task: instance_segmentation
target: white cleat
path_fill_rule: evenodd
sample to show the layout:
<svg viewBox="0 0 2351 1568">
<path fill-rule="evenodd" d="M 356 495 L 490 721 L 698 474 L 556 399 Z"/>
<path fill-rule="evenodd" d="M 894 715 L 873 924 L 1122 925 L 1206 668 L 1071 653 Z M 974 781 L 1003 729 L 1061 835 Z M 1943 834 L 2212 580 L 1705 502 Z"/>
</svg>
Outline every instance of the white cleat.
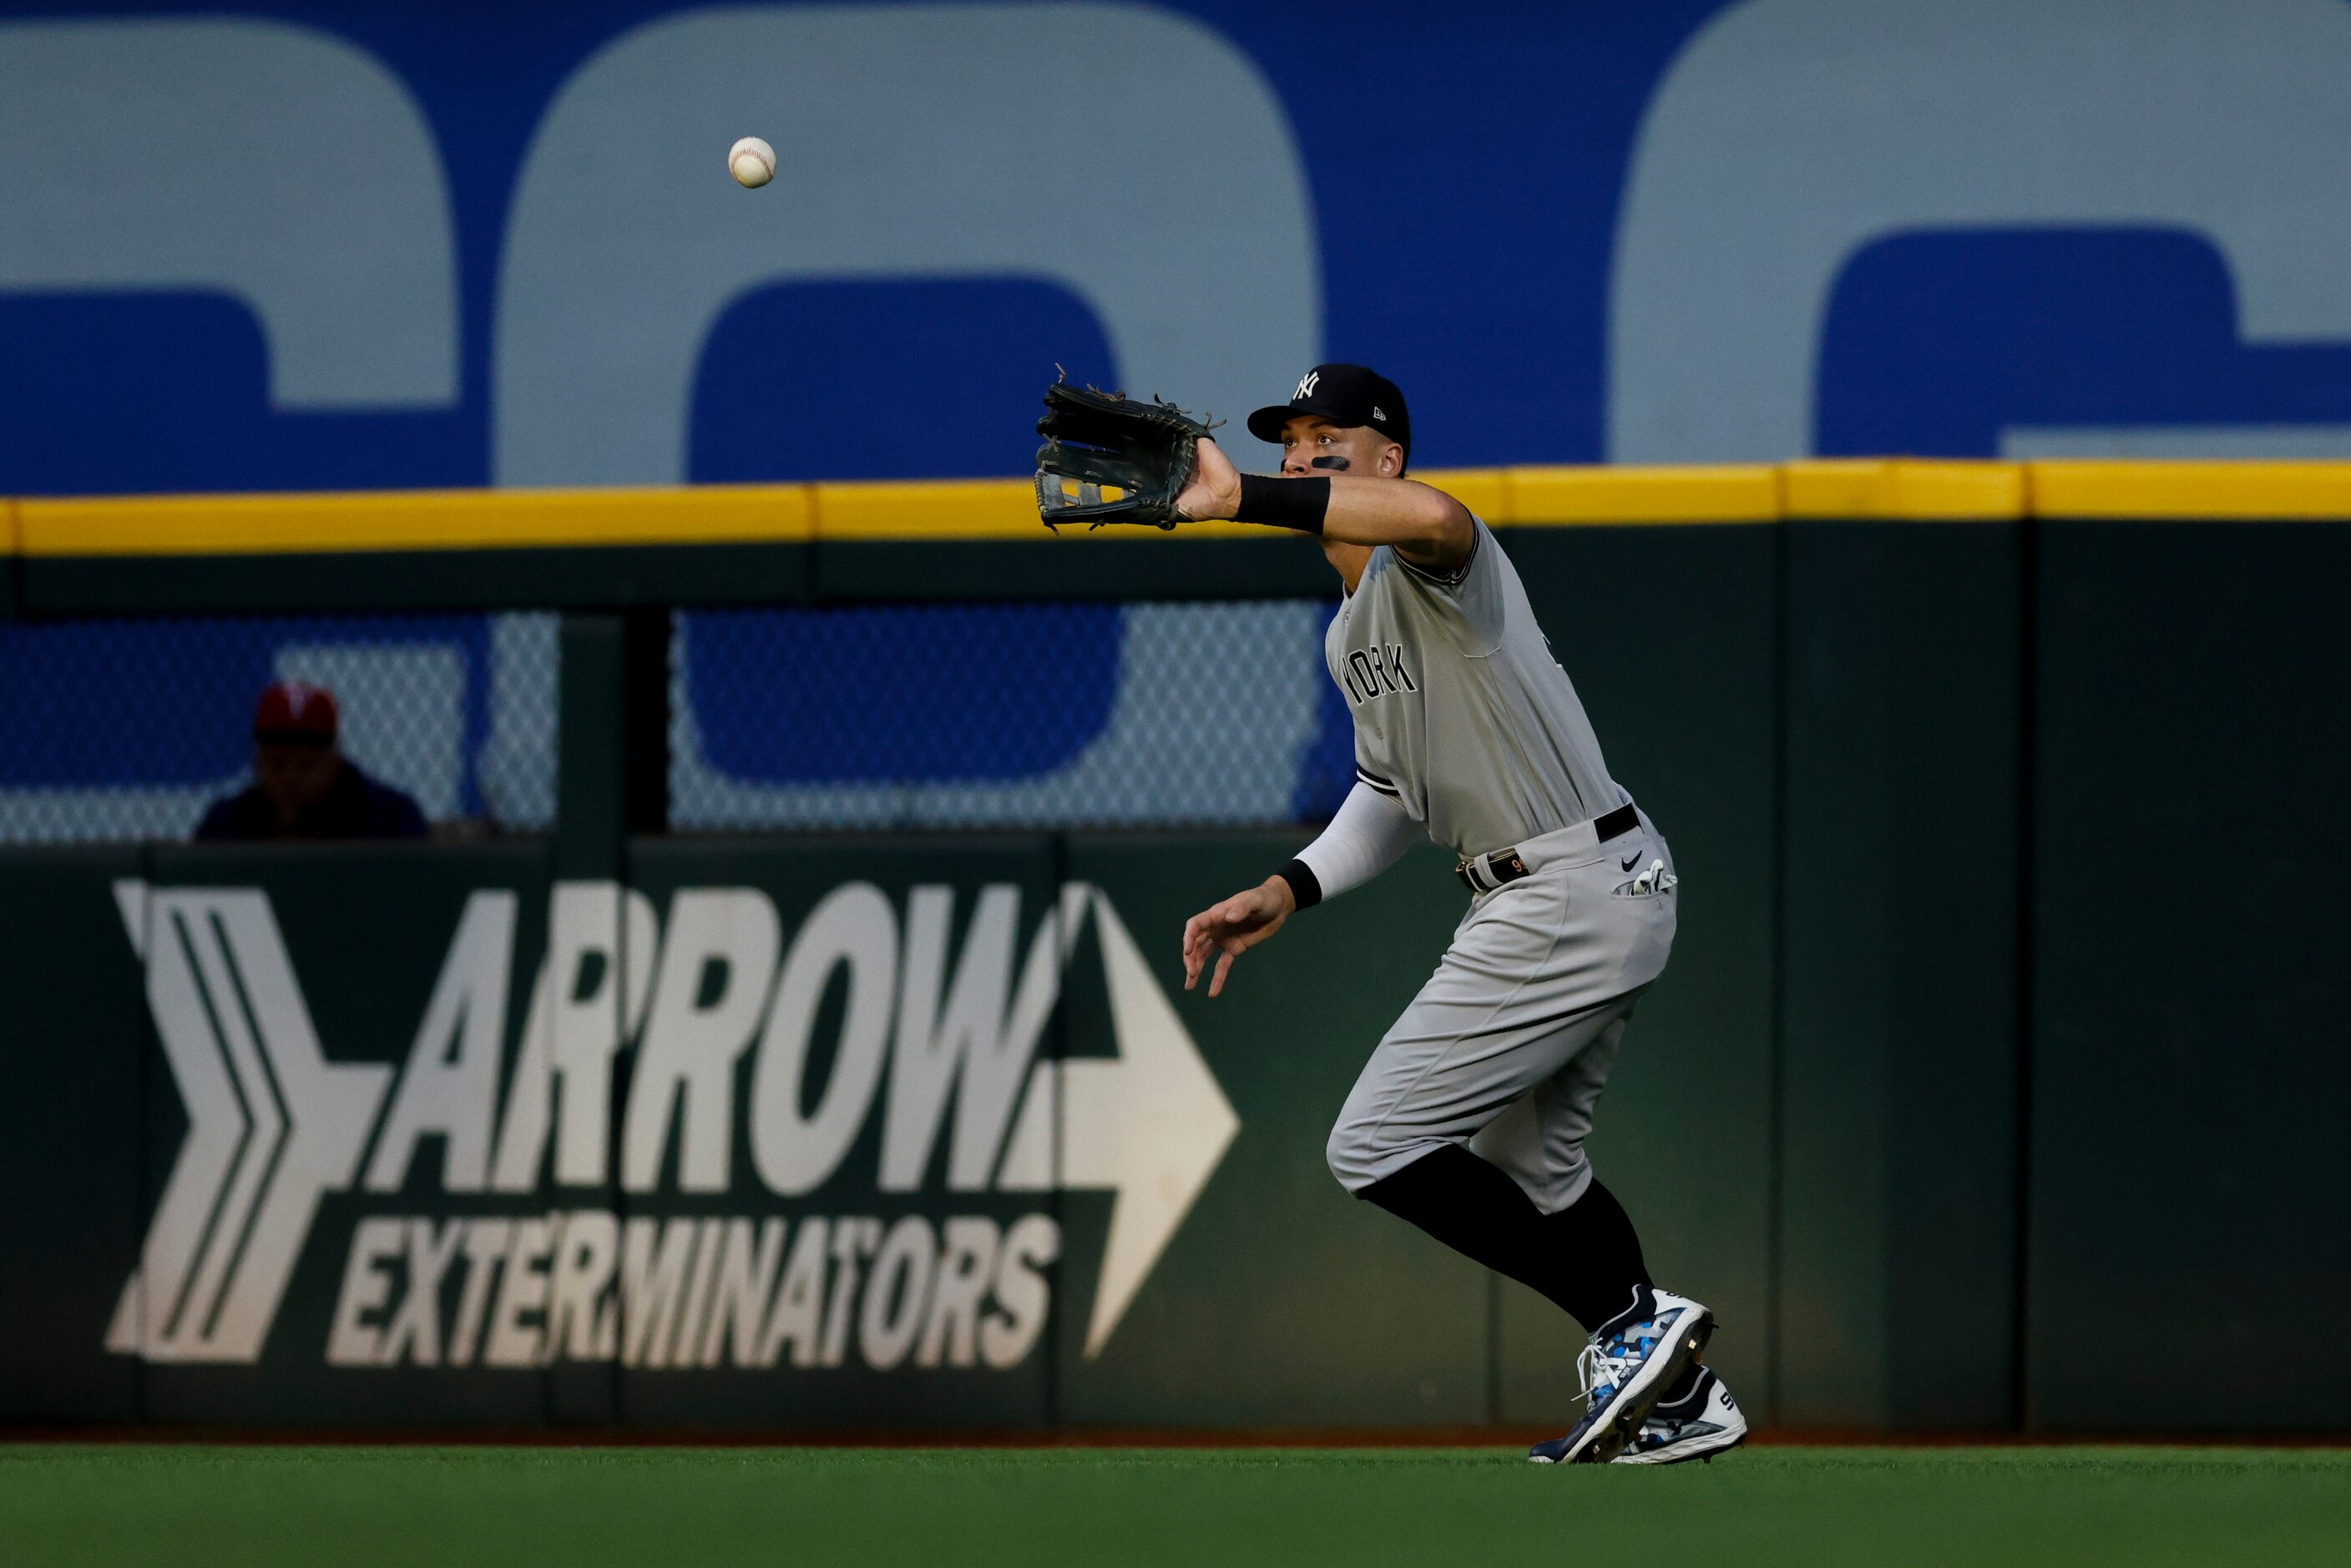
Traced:
<svg viewBox="0 0 2351 1568">
<path fill-rule="evenodd" d="M 1693 1300 L 1645 1285 L 1636 1288 L 1631 1307 L 1593 1333 L 1580 1363 L 1586 1380 L 1584 1416 L 1567 1436 L 1536 1445 L 1528 1457 L 1537 1463 L 1596 1463 L 1611 1461 L 1632 1444 L 1658 1398 L 1702 1353 L 1714 1327 L 1711 1312 Z"/>
<path fill-rule="evenodd" d="M 1632 1441 L 1611 1462 L 1617 1464 L 1659 1465 L 1707 1458 L 1742 1443 L 1749 1428 L 1743 1416 L 1722 1380 L 1710 1369 L 1702 1368 L 1697 1386 L 1680 1400 L 1655 1406 Z"/>
</svg>

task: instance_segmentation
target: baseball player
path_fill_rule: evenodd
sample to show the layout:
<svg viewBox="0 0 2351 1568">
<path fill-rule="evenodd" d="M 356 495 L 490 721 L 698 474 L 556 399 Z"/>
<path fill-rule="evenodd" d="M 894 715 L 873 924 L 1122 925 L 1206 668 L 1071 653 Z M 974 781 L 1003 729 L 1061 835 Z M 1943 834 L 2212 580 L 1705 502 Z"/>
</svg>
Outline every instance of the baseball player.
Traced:
<svg viewBox="0 0 2351 1568">
<path fill-rule="evenodd" d="M 1290 402 L 1257 410 L 1248 428 L 1284 450 L 1280 476 L 1243 476 L 1209 439 L 1176 507 L 1182 517 L 1262 523 L 1317 535 L 1346 592 L 1325 637 L 1326 662 L 1354 716 L 1356 781 L 1325 832 L 1273 875 L 1193 916 L 1183 936 L 1187 990 L 1214 958 L 1207 994 L 1217 996 L 1237 956 L 1277 934 L 1291 915 L 1364 883 L 1398 860 L 1421 830 L 1453 852 L 1473 900 L 1435 972 L 1371 1054 L 1329 1137 L 1328 1163 L 1343 1186 L 1558 1303 L 1590 1333 L 1582 1361 L 1587 1405 L 1571 1432 L 1531 1450 L 1535 1461 L 1667 1463 L 1708 1456 L 1740 1441 L 1746 1423 L 1719 1377 L 1698 1361 L 1714 1322 L 1705 1305 L 1655 1286 L 1627 1213 L 1593 1172 L 1583 1148 L 1594 1107 L 1638 999 L 1664 968 L 1676 928 L 1676 875 L 1667 841 L 1609 774 L 1589 722 L 1497 538 L 1454 497 L 1405 476 L 1412 440 L 1405 399 L 1395 383 L 1360 365 L 1322 364 L 1302 377 Z"/>
</svg>

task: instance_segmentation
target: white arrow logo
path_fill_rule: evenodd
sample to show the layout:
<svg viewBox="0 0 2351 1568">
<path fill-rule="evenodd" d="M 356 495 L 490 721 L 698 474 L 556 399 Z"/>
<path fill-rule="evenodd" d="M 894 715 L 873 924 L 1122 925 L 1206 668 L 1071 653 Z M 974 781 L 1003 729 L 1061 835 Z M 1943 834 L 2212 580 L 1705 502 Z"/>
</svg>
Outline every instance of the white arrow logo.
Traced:
<svg viewBox="0 0 2351 1568">
<path fill-rule="evenodd" d="M 330 1065 L 323 1056 L 267 899 L 258 889 L 151 889 L 142 882 L 122 881 L 114 889 L 134 947 L 145 957 L 149 1004 L 191 1124 L 106 1337 L 109 1349 L 157 1361 L 253 1363 L 258 1356 L 322 1195 L 351 1185 L 367 1134 L 392 1074 L 388 1065 Z"/>
<path fill-rule="evenodd" d="M 1087 907 L 1095 916 L 1118 1051 L 1117 1058 L 1039 1062 L 1008 1145 L 998 1185 L 1017 1191 L 1051 1187 L 1056 1122 L 1061 1187 L 1112 1190 L 1117 1195 L 1084 1347 L 1088 1359 L 1098 1356 L 1239 1129 L 1239 1122 L 1120 916 L 1102 891 L 1071 883 L 1061 897 L 1064 956 Z"/>
</svg>

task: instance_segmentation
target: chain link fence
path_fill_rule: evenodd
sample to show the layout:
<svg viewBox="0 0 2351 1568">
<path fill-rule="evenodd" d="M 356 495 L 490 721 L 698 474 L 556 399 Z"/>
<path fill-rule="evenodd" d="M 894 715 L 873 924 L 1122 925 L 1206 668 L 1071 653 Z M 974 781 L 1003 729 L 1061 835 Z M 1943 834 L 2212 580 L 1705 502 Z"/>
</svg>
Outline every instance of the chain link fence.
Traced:
<svg viewBox="0 0 2351 1568">
<path fill-rule="evenodd" d="M 1271 825 L 1325 818 L 1352 781 L 1352 728 L 1322 664 L 1329 601 L 1248 602 L 944 604 L 678 611 L 671 622 L 670 827 L 693 831 Z M 253 705 L 272 680 L 305 680 L 336 693 L 344 753 L 370 775 L 413 796 L 441 835 L 548 831 L 557 815 L 558 616 L 515 614 L 131 617 L 0 623 L 0 843 L 185 839 L 211 803 L 250 781 Z"/>
<path fill-rule="evenodd" d="M 554 821 L 559 636 L 554 614 L 199 616 L 0 622 L 0 841 L 59 843 L 186 838 L 211 803 L 251 780 L 253 712 L 261 691 L 274 680 L 307 680 L 337 695 L 344 754 L 368 774 L 411 795 L 440 832 L 546 831 Z"/>
<path fill-rule="evenodd" d="M 1321 643 L 1334 607 L 1325 600 L 1158 604 L 1036 603 L 688 611 L 676 615 L 672 647 L 670 822 L 677 830 L 1034 828 L 1278 824 L 1327 816 L 1353 779 L 1352 727 L 1324 670 Z"/>
</svg>

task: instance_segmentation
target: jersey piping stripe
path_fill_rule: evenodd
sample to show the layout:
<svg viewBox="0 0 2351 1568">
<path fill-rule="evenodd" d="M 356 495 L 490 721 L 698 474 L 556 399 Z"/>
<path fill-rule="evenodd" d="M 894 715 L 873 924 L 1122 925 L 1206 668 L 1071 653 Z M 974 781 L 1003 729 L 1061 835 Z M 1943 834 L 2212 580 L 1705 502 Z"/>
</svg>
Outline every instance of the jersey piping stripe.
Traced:
<svg viewBox="0 0 2351 1568">
<path fill-rule="evenodd" d="M 1355 772 L 1359 780 L 1377 791 L 1400 800 L 1401 797 L 1399 789 L 1394 782 L 1371 772 L 1358 764 Z"/>
</svg>

